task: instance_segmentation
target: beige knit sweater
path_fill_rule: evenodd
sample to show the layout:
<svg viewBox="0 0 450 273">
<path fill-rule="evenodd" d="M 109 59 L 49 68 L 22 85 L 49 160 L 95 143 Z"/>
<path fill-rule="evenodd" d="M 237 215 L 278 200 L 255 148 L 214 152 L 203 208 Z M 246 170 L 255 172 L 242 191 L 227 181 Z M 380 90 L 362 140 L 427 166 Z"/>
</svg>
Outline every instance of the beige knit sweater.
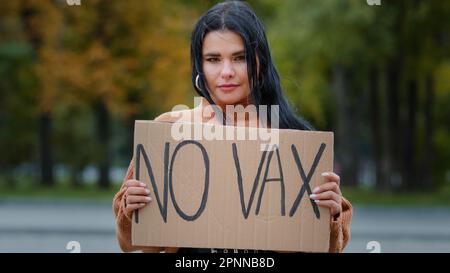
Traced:
<svg viewBox="0 0 450 273">
<path fill-rule="evenodd" d="M 132 251 L 141 250 L 144 252 L 160 252 L 164 250 L 167 253 L 177 252 L 179 248 L 146 247 L 136 247 L 131 244 L 131 213 L 127 213 L 123 197 L 126 189 L 125 185 L 125 181 L 133 178 L 134 165 L 134 160 L 132 160 L 129 166 L 128 170 L 121 188 L 115 196 L 113 200 L 113 209 L 116 219 L 116 233 L 119 245 L 124 252 L 128 252 Z M 343 198 L 342 201 L 342 213 L 336 218 L 331 221 L 330 232 L 330 243 L 329 252 L 341 252 L 348 243 L 350 239 L 350 225 L 352 217 L 352 206 L 350 202 Z"/>
</svg>

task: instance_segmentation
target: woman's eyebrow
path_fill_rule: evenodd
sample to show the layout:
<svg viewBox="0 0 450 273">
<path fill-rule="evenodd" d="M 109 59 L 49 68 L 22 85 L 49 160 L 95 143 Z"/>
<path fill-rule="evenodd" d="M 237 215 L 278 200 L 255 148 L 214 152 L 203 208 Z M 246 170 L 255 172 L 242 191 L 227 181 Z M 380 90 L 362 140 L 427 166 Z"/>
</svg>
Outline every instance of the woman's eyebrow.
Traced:
<svg viewBox="0 0 450 273">
<path fill-rule="evenodd" d="M 220 53 L 214 52 L 208 52 L 204 54 L 204 57 L 220 57 L 221 55 Z M 232 56 L 243 55 L 245 54 L 245 50 L 242 50 L 232 53 Z"/>
<path fill-rule="evenodd" d="M 219 53 L 215 53 L 211 52 L 212 53 L 206 53 L 205 52 L 204 57 L 218 57 L 221 55 Z"/>
<path fill-rule="evenodd" d="M 245 50 L 241 50 L 239 51 L 238 51 L 232 54 L 232 56 L 243 55 L 245 54 Z"/>
</svg>

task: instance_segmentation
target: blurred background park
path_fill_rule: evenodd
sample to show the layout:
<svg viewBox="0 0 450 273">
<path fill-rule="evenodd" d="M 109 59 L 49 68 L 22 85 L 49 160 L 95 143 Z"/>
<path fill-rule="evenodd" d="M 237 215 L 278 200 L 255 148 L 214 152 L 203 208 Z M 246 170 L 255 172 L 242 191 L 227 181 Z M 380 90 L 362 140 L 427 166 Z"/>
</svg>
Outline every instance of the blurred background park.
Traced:
<svg viewBox="0 0 450 273">
<path fill-rule="evenodd" d="M 103 202 L 109 206 L 114 194 L 119 188 L 132 155 L 134 120 L 151 119 L 180 103 L 193 107 L 194 90 L 190 80 L 190 34 L 198 17 L 218 1 L 204 0 L 127 0 L 16 0 L 1 2 L 0 8 L 0 200 L 5 204 L 25 204 L 31 200 Z M 265 25 L 274 60 L 280 73 L 285 91 L 294 108 L 318 129 L 335 132 L 335 170 L 342 178 L 343 194 L 356 206 L 390 206 L 429 208 L 450 207 L 450 12 L 450 1 L 390 0 L 371 1 L 361 0 L 285 0 L 281 1 L 255 0 L 249 2 Z M 449 245 L 450 252 L 450 234 L 446 234 Z"/>
</svg>

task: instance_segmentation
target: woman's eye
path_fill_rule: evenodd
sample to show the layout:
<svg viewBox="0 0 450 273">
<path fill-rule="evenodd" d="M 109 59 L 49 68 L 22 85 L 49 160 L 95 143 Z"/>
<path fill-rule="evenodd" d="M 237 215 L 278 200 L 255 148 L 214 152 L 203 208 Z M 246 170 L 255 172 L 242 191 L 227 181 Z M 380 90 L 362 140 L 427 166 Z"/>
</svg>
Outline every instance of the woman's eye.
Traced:
<svg viewBox="0 0 450 273">
<path fill-rule="evenodd" d="M 216 63 L 214 62 L 219 62 L 220 61 L 219 58 L 207 58 L 206 60 L 209 62 Z"/>
<path fill-rule="evenodd" d="M 242 56 L 238 56 L 234 59 L 237 61 L 245 61 L 246 59 L 244 55 L 240 55 Z"/>
</svg>

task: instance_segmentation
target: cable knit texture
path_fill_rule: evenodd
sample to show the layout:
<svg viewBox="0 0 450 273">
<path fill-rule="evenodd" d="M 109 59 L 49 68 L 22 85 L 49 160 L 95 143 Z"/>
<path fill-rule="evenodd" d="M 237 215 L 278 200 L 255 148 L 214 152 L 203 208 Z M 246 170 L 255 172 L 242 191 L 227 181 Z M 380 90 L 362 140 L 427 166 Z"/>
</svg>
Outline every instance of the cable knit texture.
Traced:
<svg viewBox="0 0 450 273">
<path fill-rule="evenodd" d="M 131 241 L 131 213 L 127 213 L 123 197 L 126 190 L 125 181 L 133 179 L 134 165 L 134 160 L 131 160 L 128 170 L 121 188 L 115 196 L 113 200 L 113 209 L 116 220 L 116 234 L 120 247 L 124 252 L 128 252 L 140 250 L 144 252 L 148 252 L 155 253 L 163 251 L 170 253 L 177 252 L 178 248 L 146 247 L 140 247 L 132 246 Z M 338 252 L 342 252 L 345 247 L 348 243 L 350 239 L 350 225 L 352 217 L 352 204 L 347 200 L 342 197 L 342 211 L 339 216 L 331 220 L 330 229 L 330 243 L 329 252 L 337 253 Z"/>
</svg>

